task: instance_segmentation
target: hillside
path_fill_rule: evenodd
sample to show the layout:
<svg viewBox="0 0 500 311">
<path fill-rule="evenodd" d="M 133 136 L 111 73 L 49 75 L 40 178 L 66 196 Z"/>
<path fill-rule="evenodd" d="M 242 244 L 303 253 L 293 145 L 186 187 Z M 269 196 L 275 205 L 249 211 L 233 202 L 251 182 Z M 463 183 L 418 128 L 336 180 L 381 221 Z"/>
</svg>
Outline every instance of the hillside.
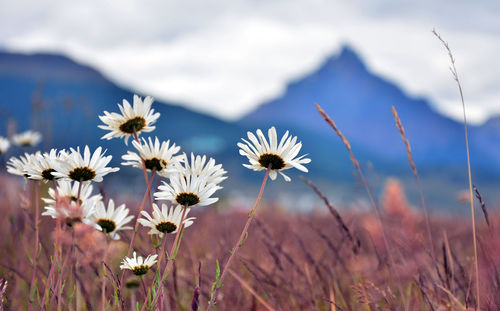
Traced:
<svg viewBox="0 0 500 311">
<path fill-rule="evenodd" d="M 232 182 L 225 185 L 226 191 L 231 192 L 248 185 L 253 189 L 261 174 L 249 172 L 241 166 L 243 159 L 238 154 L 236 143 L 248 130 L 265 129 L 273 125 L 277 126 L 279 135 L 288 129 L 303 142 L 303 150 L 313 159 L 308 176 L 339 201 L 350 201 L 359 193 L 359 188 L 353 186 L 354 181 L 352 167 L 342 144 L 316 112 L 313 103 L 320 103 L 333 118 L 349 139 L 358 158 L 377 189 L 382 188 L 385 176 L 398 176 L 409 183 L 410 199 L 415 193 L 404 150 L 391 113 L 391 105 L 396 106 L 411 142 L 415 159 L 425 181 L 430 200 L 443 201 L 442 194 L 447 193 L 446 203 L 454 202 L 456 193 L 465 187 L 465 157 L 462 125 L 435 112 L 425 99 L 408 97 L 397 85 L 370 72 L 361 59 L 351 48 L 345 47 L 340 54 L 331 56 L 318 69 L 303 77 L 290 82 L 281 96 L 262 105 L 238 122 L 231 123 L 184 108 L 175 103 L 156 102 L 153 108 L 162 114 L 154 134 L 163 139 L 170 139 L 183 147 L 183 151 L 207 154 L 216 158 L 228 171 Z M 113 164 L 119 165 L 120 157 L 128 148 L 119 140 L 103 141 L 99 139 L 105 132 L 97 127 L 100 122 L 97 116 L 105 110 L 116 111 L 118 103 L 124 98 L 131 100 L 133 95 L 131 91 L 116 85 L 94 69 L 60 55 L 38 54 L 31 55 L 0 52 L 0 115 L 5 125 L 1 135 L 14 123 L 19 130 L 34 128 L 44 133 L 43 150 L 53 147 L 64 148 L 87 145 L 94 147 L 101 145 L 114 155 Z M 500 130 L 498 120 L 493 119 L 481 127 L 471 127 L 472 154 L 475 168 L 474 180 L 482 188 L 497 187 L 500 168 L 496 155 L 499 150 Z M 292 172 L 293 184 L 273 183 L 270 191 L 286 189 L 295 193 L 310 192 L 297 178 L 298 172 Z M 119 175 L 131 178 L 140 186 L 141 181 L 133 169 L 124 167 Z"/>
</svg>

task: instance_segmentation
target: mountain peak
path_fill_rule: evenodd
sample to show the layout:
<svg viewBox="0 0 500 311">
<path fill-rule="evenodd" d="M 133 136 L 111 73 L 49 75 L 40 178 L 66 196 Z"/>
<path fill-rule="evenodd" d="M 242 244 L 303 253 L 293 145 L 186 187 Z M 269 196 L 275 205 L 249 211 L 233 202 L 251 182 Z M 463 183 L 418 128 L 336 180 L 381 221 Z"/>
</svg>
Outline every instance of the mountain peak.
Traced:
<svg viewBox="0 0 500 311">
<path fill-rule="evenodd" d="M 351 46 L 347 45 L 343 45 L 339 52 L 327 58 L 321 68 L 338 68 L 339 65 L 348 67 L 352 67 L 362 69 L 367 69 L 363 61 L 359 55 Z"/>
</svg>

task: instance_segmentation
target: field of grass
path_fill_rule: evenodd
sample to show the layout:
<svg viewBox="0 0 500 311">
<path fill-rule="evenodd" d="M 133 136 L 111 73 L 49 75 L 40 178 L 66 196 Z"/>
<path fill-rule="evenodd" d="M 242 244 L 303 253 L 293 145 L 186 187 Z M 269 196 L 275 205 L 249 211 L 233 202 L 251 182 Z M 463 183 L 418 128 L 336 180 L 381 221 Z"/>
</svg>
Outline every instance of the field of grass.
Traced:
<svg viewBox="0 0 500 311">
<path fill-rule="evenodd" d="M 399 183 L 393 179 L 387 185 L 381 200 L 382 218 L 394 264 L 389 259 L 384 245 L 382 227 L 372 213 L 359 210 L 340 211 L 339 215 L 327 207 L 308 214 L 295 214 L 263 204 L 218 296 L 217 310 L 457 310 L 475 307 L 473 253 L 469 219 L 449 215 L 433 216 L 431 222 L 435 259 L 431 254 L 422 215 L 408 206 Z M 50 311 L 58 304 L 65 310 L 97 310 L 101 307 L 102 285 L 105 279 L 105 303 L 113 306 L 115 282 L 119 279 L 119 263 L 126 254 L 130 233 L 122 235 L 122 241 L 111 241 L 103 234 L 84 224 L 77 224 L 72 227 L 64 226 L 59 233 L 55 229 L 53 219 L 42 217 L 40 225 L 41 249 L 39 256 L 35 300 L 42 300 L 56 238 L 58 245 L 60 263 L 56 268 L 55 279 L 61 283 L 60 294 L 48 292 Z M 216 260 L 224 263 L 247 218 L 246 207 L 241 206 L 241 210 L 221 211 L 213 207 L 194 209 L 191 216 L 196 216 L 195 224 L 186 230 L 172 273 L 164 289 L 163 310 L 196 310 L 196 303 L 202 310 L 206 307 L 215 273 Z M 0 276 L 2 280 L 2 302 L 4 310 L 19 310 L 27 308 L 31 276 L 34 234 L 33 209 L 29 186 L 24 186 L 11 178 L 2 176 L 0 189 L 2 198 L 0 236 Z M 481 310 L 496 310 L 500 302 L 499 286 L 500 244 L 498 239 L 500 219 L 497 215 L 489 215 L 489 227 L 482 218 L 478 227 Z M 128 311 L 133 304 L 144 300 L 144 291 L 137 276 L 126 275 L 127 286 L 120 295 Z M 139 232 L 135 246 L 139 254 L 150 254 L 151 239 L 144 230 Z M 150 272 L 144 277 L 145 284 L 150 284 L 155 274 Z M 101 269 L 103 260 L 109 268 L 104 277 Z M 138 206 L 140 202 L 129 202 L 128 206 Z M 75 247 L 71 248 L 73 234 Z"/>
</svg>

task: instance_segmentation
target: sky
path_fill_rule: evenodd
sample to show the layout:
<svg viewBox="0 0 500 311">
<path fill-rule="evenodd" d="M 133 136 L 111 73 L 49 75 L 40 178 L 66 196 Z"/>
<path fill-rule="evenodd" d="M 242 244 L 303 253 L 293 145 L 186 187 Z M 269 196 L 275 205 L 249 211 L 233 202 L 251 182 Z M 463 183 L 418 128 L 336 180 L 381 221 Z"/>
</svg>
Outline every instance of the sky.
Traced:
<svg viewBox="0 0 500 311">
<path fill-rule="evenodd" d="M 0 0 L 0 47 L 15 52 L 50 52 L 63 53 L 81 62 L 95 67 L 116 83 L 141 93 L 163 100 L 181 102 L 191 108 L 229 120 L 236 120 L 264 101 L 277 97 L 284 91 L 287 82 L 313 71 L 327 57 L 338 52 L 347 43 L 358 52 L 373 72 L 397 83 L 407 94 L 428 98 L 436 110 L 458 120 L 463 116 L 456 85 L 451 77 L 447 55 L 442 45 L 430 32 L 435 28 L 449 43 L 455 56 L 457 69 L 463 86 L 469 120 L 478 124 L 500 112 L 500 1 L 455 1 L 311 0 L 177 0 L 150 0 L 146 1 L 114 0 L 63 1 L 59 0 Z"/>
</svg>

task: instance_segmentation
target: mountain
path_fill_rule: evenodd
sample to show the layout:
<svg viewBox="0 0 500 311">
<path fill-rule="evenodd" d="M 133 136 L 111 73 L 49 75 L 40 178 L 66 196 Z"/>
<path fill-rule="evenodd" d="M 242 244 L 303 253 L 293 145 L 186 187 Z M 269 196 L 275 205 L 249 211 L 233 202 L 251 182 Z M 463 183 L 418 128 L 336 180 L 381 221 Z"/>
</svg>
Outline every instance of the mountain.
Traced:
<svg viewBox="0 0 500 311">
<path fill-rule="evenodd" d="M 413 187 L 414 181 L 408 166 L 405 150 L 394 124 L 390 106 L 396 106 L 412 146 L 412 152 L 420 172 L 427 197 L 431 203 L 450 206 L 456 203 L 454 195 L 466 187 L 466 179 L 463 125 L 434 111 L 426 99 L 409 97 L 395 84 L 371 72 L 352 48 L 344 47 L 340 53 L 330 57 L 316 70 L 305 76 L 290 82 L 282 96 L 261 105 L 255 110 L 237 122 L 228 122 L 184 108 L 178 103 L 155 102 L 153 107 L 161 116 L 152 135 L 175 142 L 186 152 L 202 153 L 214 157 L 228 170 L 229 180 L 224 186 L 226 193 L 236 192 L 243 195 L 255 192 L 262 174 L 250 172 L 241 165 L 244 160 L 238 153 L 236 142 L 246 135 L 247 130 L 266 129 L 275 124 L 280 135 L 287 129 L 303 142 L 303 151 L 312 159 L 307 176 L 316 183 L 337 202 L 353 202 L 362 192 L 345 149 L 330 127 L 324 122 L 314 108 L 314 103 L 319 103 L 334 120 L 350 142 L 354 151 L 376 192 L 382 187 L 386 176 L 397 176 L 407 183 L 410 200 L 418 193 Z M 132 102 L 133 92 L 118 86 L 94 69 L 60 55 L 42 54 L 23 54 L 0 52 L 0 114 L 5 131 L 39 129 L 44 135 L 42 149 L 75 147 L 87 144 L 93 148 L 104 146 L 113 157 L 113 165 L 118 167 L 121 155 L 131 148 L 118 139 L 106 141 L 100 139 L 106 132 L 96 127 L 101 123 L 98 117 L 104 110 L 116 112 L 123 98 Z M 496 155 L 500 152 L 500 118 L 493 119 L 481 126 L 470 126 L 471 152 L 474 181 L 483 192 L 483 197 L 489 198 L 488 193 L 499 187 L 500 165 Z M 285 190 L 294 194 L 292 205 L 300 204 L 307 207 L 314 197 L 309 189 L 297 178 L 300 173 L 295 170 L 289 170 L 294 183 L 271 182 L 266 192 L 273 197 Z M 143 187 L 140 174 L 132 168 L 122 168 L 114 179 L 130 186 Z M 8 134 L 1 130 L 0 135 Z"/>
<path fill-rule="evenodd" d="M 395 125 L 391 107 L 395 106 L 406 130 L 406 134 L 411 143 L 413 156 L 418 164 L 423 167 L 442 167 L 463 166 L 466 160 L 463 125 L 434 111 L 428 101 L 422 98 L 413 98 L 404 93 L 397 85 L 374 74 L 369 70 L 354 50 L 349 47 L 344 47 L 339 54 L 328 58 L 317 70 L 288 84 L 285 92 L 279 97 L 263 104 L 240 121 L 244 124 L 265 124 L 271 122 L 288 127 L 293 124 L 297 127 L 310 129 L 318 135 L 333 135 L 332 131 L 321 118 L 314 108 L 314 103 L 319 103 L 334 120 L 351 143 L 366 152 L 390 161 L 406 161 L 406 153 Z M 478 169 L 494 169 L 500 174 L 500 162 L 497 156 L 500 149 L 500 130 L 486 124 L 482 126 L 469 126 L 471 138 L 471 151 L 477 156 L 472 159 Z"/>
<path fill-rule="evenodd" d="M 98 117 L 105 111 L 118 111 L 117 103 L 125 99 L 132 103 L 133 93 L 116 85 L 94 69 L 76 62 L 64 56 L 45 54 L 21 54 L 0 52 L 0 117 L 4 126 L 0 134 L 5 137 L 8 123 L 19 131 L 30 129 L 37 129 L 43 133 L 42 149 L 46 150 L 53 147 L 64 148 L 88 145 L 92 148 L 99 146 L 108 149 L 108 154 L 114 155 L 112 164 L 116 166 L 120 164 L 120 157 L 133 147 L 124 145 L 122 140 L 115 139 L 107 141 L 99 139 L 107 132 L 97 127 L 102 123 Z M 182 151 L 207 154 L 225 162 L 226 169 L 239 173 L 241 164 L 227 159 L 239 158 L 236 143 L 244 132 L 237 124 L 229 123 L 210 116 L 192 111 L 174 103 L 155 102 L 152 107 L 162 114 L 152 134 L 164 140 L 169 139 L 182 147 Z M 137 172 L 130 168 L 122 168 L 121 174 L 135 176 Z"/>
<path fill-rule="evenodd" d="M 467 187 L 466 155 L 463 124 L 442 115 L 434 110 L 427 99 L 408 96 L 394 83 L 370 71 L 359 56 L 352 48 L 344 46 L 339 53 L 331 56 L 312 72 L 289 83 L 282 95 L 259 106 L 240 120 L 241 124 L 256 127 L 274 124 L 281 128 L 289 128 L 303 137 L 304 149 L 311 150 L 312 172 L 323 171 L 328 176 L 340 176 L 343 181 L 346 177 L 346 168 L 352 168 L 346 150 L 331 128 L 327 125 L 314 108 L 314 103 L 318 103 L 334 120 L 351 144 L 355 154 L 376 185 L 383 184 L 383 177 L 394 175 L 404 180 L 408 186 L 411 197 L 416 198 L 415 183 L 409 169 L 406 151 L 396 128 L 391 107 L 396 107 L 411 145 L 412 153 L 422 179 L 425 193 L 428 199 L 438 205 L 450 206 L 456 204 L 455 195 Z M 489 196 L 490 202 L 498 202 L 500 198 L 496 190 L 499 186 L 500 168 L 500 116 L 480 126 L 469 126 L 473 182 Z M 460 105 L 458 94 L 456 105 Z"/>
</svg>

